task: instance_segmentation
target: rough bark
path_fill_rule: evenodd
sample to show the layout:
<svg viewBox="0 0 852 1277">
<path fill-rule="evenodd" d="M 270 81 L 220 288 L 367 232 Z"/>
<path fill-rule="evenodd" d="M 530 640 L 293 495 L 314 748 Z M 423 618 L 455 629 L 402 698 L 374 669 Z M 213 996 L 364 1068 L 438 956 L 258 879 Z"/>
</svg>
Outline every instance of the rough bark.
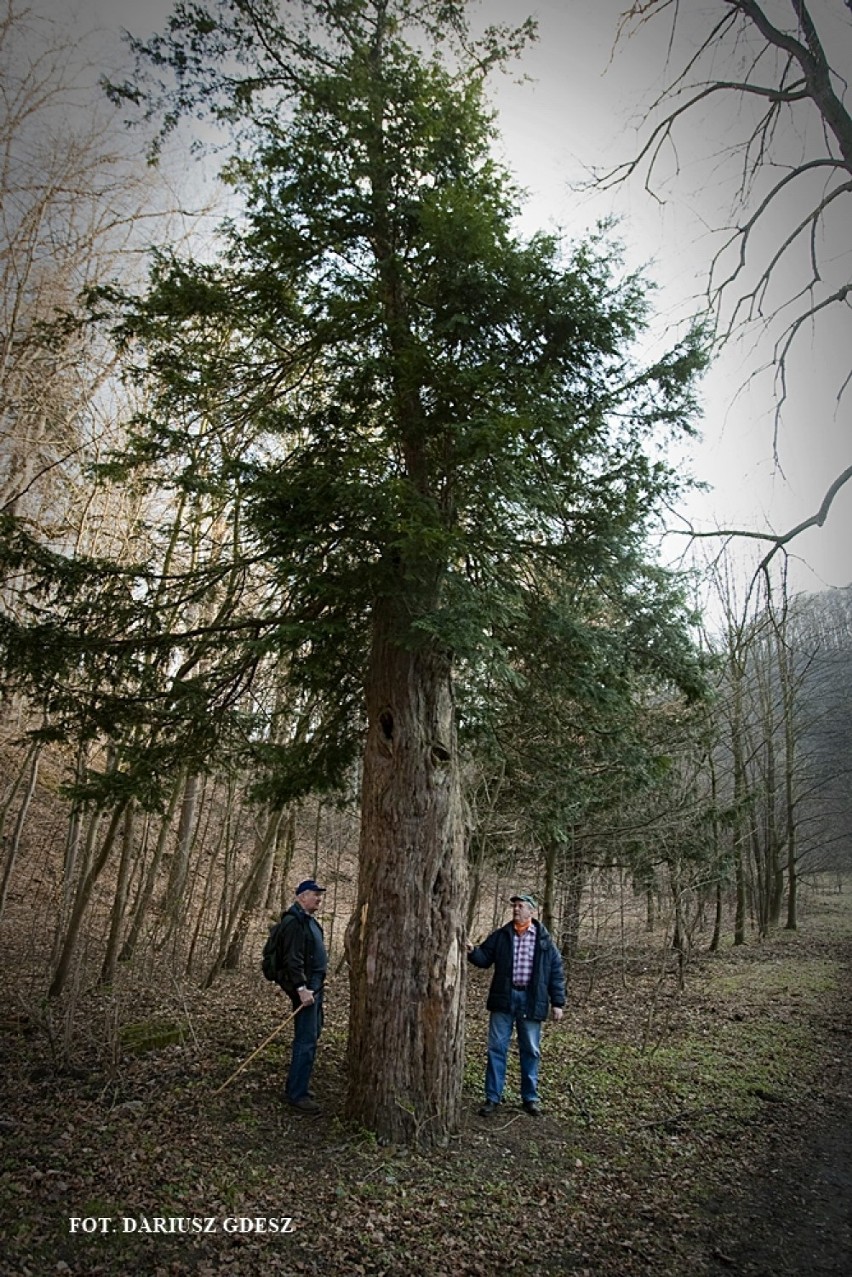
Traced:
<svg viewBox="0 0 852 1277">
<path fill-rule="evenodd" d="M 449 659 L 433 649 L 405 646 L 391 617 L 378 615 L 374 625 L 373 650 L 367 692 L 368 729 L 364 755 L 358 898 L 349 936 L 351 942 L 348 1116 L 376 1132 L 381 1141 L 431 1145 L 444 1143 L 460 1122 L 464 1040 L 466 864 Z"/>
</svg>

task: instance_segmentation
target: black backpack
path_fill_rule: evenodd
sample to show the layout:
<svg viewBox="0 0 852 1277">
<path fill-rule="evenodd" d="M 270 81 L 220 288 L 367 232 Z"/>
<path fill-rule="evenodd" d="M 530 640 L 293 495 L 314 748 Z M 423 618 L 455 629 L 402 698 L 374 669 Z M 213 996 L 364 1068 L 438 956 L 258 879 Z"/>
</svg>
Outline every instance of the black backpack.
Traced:
<svg viewBox="0 0 852 1277">
<path fill-rule="evenodd" d="M 291 915 L 286 911 L 279 921 L 270 927 L 268 937 L 264 945 L 261 964 L 264 977 L 268 980 L 281 985 L 284 973 L 281 942 L 286 921 Z"/>
</svg>

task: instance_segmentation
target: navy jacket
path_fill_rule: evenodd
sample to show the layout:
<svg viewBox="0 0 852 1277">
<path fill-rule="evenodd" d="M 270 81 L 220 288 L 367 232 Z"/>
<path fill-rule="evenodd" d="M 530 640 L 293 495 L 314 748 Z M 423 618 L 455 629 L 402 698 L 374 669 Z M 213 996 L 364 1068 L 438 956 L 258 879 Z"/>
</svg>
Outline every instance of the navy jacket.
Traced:
<svg viewBox="0 0 852 1277">
<path fill-rule="evenodd" d="M 281 986 L 294 1002 L 299 1003 L 297 988 L 303 985 L 316 988 L 322 982 L 321 973 L 325 972 L 326 951 L 318 954 L 310 917 L 295 901 L 282 916 L 284 925 L 279 943 L 280 960 L 283 971 Z M 322 929 L 314 918 L 314 923 L 322 935 Z M 319 976 L 319 981 L 313 978 Z"/>
<path fill-rule="evenodd" d="M 560 1008 L 564 1007 L 566 999 L 562 958 L 550 934 L 540 921 L 535 920 L 536 934 L 532 976 L 527 993 L 527 1007 L 525 1018 L 532 1020 L 546 1020 L 550 1005 Z M 469 961 L 481 968 L 495 967 L 486 1005 L 489 1011 L 508 1012 L 511 1010 L 514 923 L 510 922 L 491 934 L 468 954 Z"/>
</svg>

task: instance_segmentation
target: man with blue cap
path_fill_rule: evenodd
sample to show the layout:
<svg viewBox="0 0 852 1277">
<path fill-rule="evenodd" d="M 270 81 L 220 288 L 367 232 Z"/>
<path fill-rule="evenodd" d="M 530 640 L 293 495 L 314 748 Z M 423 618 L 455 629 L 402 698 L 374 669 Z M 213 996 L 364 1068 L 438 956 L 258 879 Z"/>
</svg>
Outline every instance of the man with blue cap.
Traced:
<svg viewBox="0 0 852 1277">
<path fill-rule="evenodd" d="M 282 917 L 279 957 L 282 971 L 281 986 L 290 998 L 296 1011 L 291 1061 L 285 1088 L 285 1096 L 291 1107 L 304 1114 L 315 1115 L 321 1111 L 310 1090 L 310 1081 L 323 1020 L 323 990 L 328 964 L 328 958 L 322 928 L 315 917 L 326 889 L 312 879 L 306 879 L 297 886 L 293 903 Z"/>
</svg>

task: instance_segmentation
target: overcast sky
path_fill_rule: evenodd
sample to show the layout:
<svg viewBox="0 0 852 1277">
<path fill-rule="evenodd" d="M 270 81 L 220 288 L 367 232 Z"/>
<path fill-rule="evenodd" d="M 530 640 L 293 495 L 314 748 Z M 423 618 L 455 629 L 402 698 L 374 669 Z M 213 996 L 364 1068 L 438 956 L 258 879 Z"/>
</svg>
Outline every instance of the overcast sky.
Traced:
<svg viewBox="0 0 852 1277">
<path fill-rule="evenodd" d="M 622 0 L 484 0 L 479 11 L 490 20 L 518 22 L 529 12 L 539 20 L 540 38 L 518 68 L 530 78 L 521 84 L 506 78 L 495 84 L 506 161 L 528 193 L 523 229 L 560 226 L 576 236 L 608 214 L 617 214 L 631 265 L 647 262 L 650 275 L 658 282 L 657 304 L 664 319 L 681 319 L 703 287 L 715 240 L 709 229 L 724 221 L 726 172 L 714 155 L 732 122 L 719 101 L 703 119 L 690 120 L 681 136 L 680 173 L 661 205 L 636 180 L 612 195 L 580 195 L 576 188 L 596 165 L 606 167 L 628 158 L 636 144 L 642 108 L 662 84 L 669 31 L 666 21 L 657 21 L 613 50 Z M 852 346 L 848 319 L 812 344 L 806 335 L 792 365 L 792 391 L 778 440 L 781 472 L 773 461 L 774 394 L 772 372 L 757 377 L 746 391 L 736 393 L 772 351 L 769 344 L 732 346 L 704 380 L 702 439 L 689 459 L 694 473 L 712 485 L 711 493 L 691 499 L 688 514 L 700 527 L 731 526 L 785 530 L 815 512 L 831 480 L 852 460 L 851 393 L 838 409 L 835 396 L 848 371 Z M 838 496 L 826 527 L 806 533 L 795 544 L 794 588 L 812 589 L 852 583 L 852 483 Z M 33 6 L 63 16 L 76 9 L 79 30 L 95 29 L 105 34 L 125 27 L 142 36 L 161 28 L 173 5 L 169 0 L 36 0 Z M 688 0 L 678 38 L 684 49 L 721 13 L 723 0 Z M 850 71 L 849 42 L 842 44 L 842 27 L 835 29 L 830 49 Z M 813 0 L 817 9 L 844 9 L 839 0 Z M 754 555 L 756 543 L 745 543 L 742 552 Z M 787 0 L 768 0 L 770 5 L 787 7 Z M 671 554 L 683 543 L 671 538 Z M 849 272 L 848 256 L 837 268 Z"/>
</svg>

